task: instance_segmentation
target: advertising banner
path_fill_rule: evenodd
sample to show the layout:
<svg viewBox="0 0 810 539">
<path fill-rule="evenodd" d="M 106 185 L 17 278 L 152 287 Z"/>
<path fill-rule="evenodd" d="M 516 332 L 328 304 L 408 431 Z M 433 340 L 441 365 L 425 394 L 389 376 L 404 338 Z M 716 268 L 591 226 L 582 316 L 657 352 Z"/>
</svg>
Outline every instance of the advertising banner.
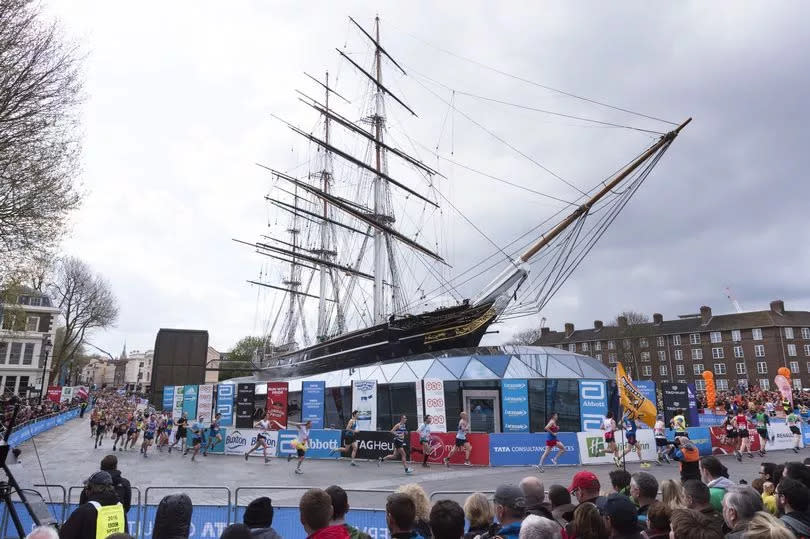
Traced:
<svg viewBox="0 0 810 539">
<path fill-rule="evenodd" d="M 432 423 L 430 424 L 431 432 L 446 432 L 446 415 L 443 382 L 441 379 L 423 379 L 425 406 L 425 414 L 431 416 Z"/>
<path fill-rule="evenodd" d="M 174 402 L 172 410 L 173 419 L 176 421 L 182 416 L 183 410 L 184 386 L 180 385 L 181 386 L 174 386 Z"/>
<path fill-rule="evenodd" d="M 203 385 L 200 385 L 198 391 L 198 402 L 197 406 L 198 410 L 197 416 L 203 416 L 205 421 L 208 422 L 212 420 L 213 414 L 212 415 L 213 410 L 214 386 L 211 384 L 207 384 Z"/>
<path fill-rule="evenodd" d="M 183 412 L 187 414 L 187 416 L 191 422 L 197 419 L 196 410 L 197 412 L 197 395 L 198 385 L 185 385 L 183 391 Z"/>
<path fill-rule="evenodd" d="M 340 447 L 341 435 L 342 431 L 338 430 L 313 430 L 310 433 L 310 438 L 306 457 L 318 459 L 335 458 L 335 454 L 330 454 L 331 450 L 336 449 Z M 297 430 L 284 430 L 278 431 L 278 457 L 290 455 L 296 456 L 296 450 L 292 444 L 297 437 Z"/>
<path fill-rule="evenodd" d="M 735 449 L 738 438 L 730 440 L 726 438 L 726 432 L 724 427 L 708 427 L 710 431 L 712 450 L 712 454 L 717 455 L 733 454 Z M 749 429 L 749 438 L 752 451 L 758 451 L 761 447 L 761 440 L 755 429 Z"/>
<path fill-rule="evenodd" d="M 689 400 L 687 384 L 683 383 L 666 383 L 661 386 L 663 401 L 663 413 L 665 417 L 665 424 L 669 426 L 669 422 L 675 415 L 677 409 L 683 410 L 684 415 L 688 418 Z M 690 424 L 687 418 L 687 425 Z"/>
<path fill-rule="evenodd" d="M 267 399 L 266 410 L 269 415 L 269 419 L 277 422 L 286 426 L 288 419 L 287 413 L 288 401 L 288 382 L 269 382 L 267 385 Z M 275 424 L 270 427 L 274 430 L 279 430 Z"/>
<path fill-rule="evenodd" d="M 613 464 L 613 453 L 605 453 L 605 443 L 603 435 L 592 432 L 579 432 L 577 436 L 579 450 L 580 460 L 582 464 Z M 651 429 L 637 431 L 637 443 L 641 448 L 643 458 L 648 461 L 653 461 L 657 459 L 657 453 L 653 433 Z M 623 452 L 626 445 L 626 440 L 622 433 L 616 432 L 616 444 L 619 451 Z M 634 450 L 625 457 L 631 462 L 637 461 L 638 457 Z"/>
<path fill-rule="evenodd" d="M 701 456 L 712 455 L 711 435 L 708 427 L 688 427 L 687 429 L 690 439 L 697 447 Z M 667 439 L 674 442 L 674 431 L 667 429 Z"/>
<path fill-rule="evenodd" d="M 357 458 L 373 460 L 392 454 L 395 447 L 393 433 L 386 431 L 362 431 L 357 433 L 358 449 Z M 407 434 L 405 437 L 405 446 L 406 458 L 410 458 L 410 439 Z"/>
<path fill-rule="evenodd" d="M 793 435 L 790 431 L 788 426 L 783 423 L 772 423 L 768 429 L 770 437 L 774 440 L 768 440 L 764 448 L 767 450 L 792 450 L 795 444 Z M 800 447 L 804 447 L 803 437 L 800 437 Z"/>
<path fill-rule="evenodd" d="M 421 425 L 424 421 L 424 406 L 423 389 L 421 381 L 417 380 L 415 384 L 416 399 L 417 417 L 417 425 Z"/>
<path fill-rule="evenodd" d="M 226 426 L 233 426 L 234 420 L 234 394 L 235 384 L 218 384 L 217 391 L 217 412 L 221 414 L 221 425 Z"/>
<path fill-rule="evenodd" d="M 581 431 L 599 431 L 608 410 L 608 395 L 605 381 L 599 380 L 583 380 L 579 382 L 579 390 L 581 421 Z"/>
<path fill-rule="evenodd" d="M 693 426 L 699 426 L 699 418 L 695 384 L 693 383 L 687 384 L 688 398 L 688 403 L 689 403 L 687 424 Z"/>
<path fill-rule="evenodd" d="M 47 391 L 47 399 L 55 403 L 59 403 L 61 399 L 62 388 L 59 386 L 48 386 Z"/>
<path fill-rule="evenodd" d="M 655 404 L 658 409 L 657 402 L 656 383 L 651 380 L 639 380 L 634 382 L 639 391 L 651 402 Z M 643 422 L 637 422 L 638 429 L 648 428 L 652 428 Z"/>
<path fill-rule="evenodd" d="M 489 435 L 489 454 L 491 466 L 518 466 L 537 465 L 546 447 L 547 433 L 495 433 Z M 579 450 L 576 433 L 563 432 L 558 434 L 558 438 L 566 448 L 566 452 L 559 458 L 558 465 L 580 465 Z M 557 457 L 559 449 L 555 447 L 546 458 L 545 464 L 551 465 L 551 459 Z"/>
<path fill-rule="evenodd" d="M 75 388 L 70 386 L 62 387 L 61 402 L 70 401 L 74 396 L 74 390 Z"/>
<path fill-rule="evenodd" d="M 237 383 L 236 404 L 236 411 L 235 426 L 240 429 L 244 428 L 248 429 L 253 427 L 253 417 L 255 393 L 255 388 L 253 383 Z"/>
<path fill-rule="evenodd" d="M 207 453 L 218 454 L 223 454 L 225 451 L 225 442 L 228 432 L 232 429 L 225 428 L 221 428 L 219 432 L 220 436 L 222 439 L 211 448 Z M 206 425 L 206 427 L 203 432 L 203 436 L 202 443 L 200 447 L 200 455 L 196 458 L 200 458 L 202 451 L 206 449 L 210 436 L 210 432 Z M 187 447 L 192 447 L 192 440 L 194 436 L 190 429 L 187 432 Z"/>
<path fill-rule="evenodd" d="M 88 398 L 89 392 L 88 388 L 84 386 L 78 386 L 76 392 L 76 396 L 80 399 L 84 399 L 86 400 Z"/>
<path fill-rule="evenodd" d="M 804 446 L 810 446 L 810 425 L 806 424 L 802 425 L 803 442 Z"/>
<path fill-rule="evenodd" d="M 504 432 L 529 432 L 528 382 L 524 379 L 503 379 L 501 383 L 502 393 L 502 423 Z"/>
<path fill-rule="evenodd" d="M 260 430 L 254 429 L 228 429 L 227 435 L 224 439 L 224 452 L 228 455 L 237 455 L 242 456 L 255 445 Z M 267 455 L 270 457 L 275 457 L 277 453 L 278 437 L 278 431 L 272 431 L 265 434 L 268 444 Z M 261 446 L 249 456 L 254 456 L 263 457 L 263 452 Z"/>
<path fill-rule="evenodd" d="M 616 367 L 616 379 L 620 402 L 625 411 L 629 411 L 634 418 L 639 422 L 643 422 L 650 426 L 654 426 L 656 419 L 656 408 L 655 401 L 651 401 L 642 394 L 629 375 L 627 375 L 622 364 L 618 363 Z"/>
<path fill-rule="evenodd" d="M 375 431 L 377 427 L 377 389 L 375 380 L 359 380 L 357 381 L 352 381 L 352 398 L 353 408 L 358 411 L 357 426 L 358 430 Z"/>
<path fill-rule="evenodd" d="M 164 411 L 172 411 L 174 404 L 174 386 L 164 386 L 163 390 L 163 394 L 162 405 Z"/>
<path fill-rule="evenodd" d="M 321 381 L 302 381 L 302 422 L 312 421 L 312 429 L 322 429 L 324 425 L 324 400 L 325 382 Z"/>
<path fill-rule="evenodd" d="M 433 433 L 430 437 L 430 445 L 428 463 L 441 464 L 444 458 L 448 456 L 455 444 L 455 433 Z M 489 466 L 489 434 L 481 433 L 468 433 L 467 438 L 471 445 L 470 462 L 474 465 Z M 422 446 L 419 441 L 419 432 L 410 432 L 410 457 L 413 462 L 421 463 L 424 456 Z M 464 464 L 464 451 L 454 453 L 450 460 L 450 464 Z"/>
</svg>

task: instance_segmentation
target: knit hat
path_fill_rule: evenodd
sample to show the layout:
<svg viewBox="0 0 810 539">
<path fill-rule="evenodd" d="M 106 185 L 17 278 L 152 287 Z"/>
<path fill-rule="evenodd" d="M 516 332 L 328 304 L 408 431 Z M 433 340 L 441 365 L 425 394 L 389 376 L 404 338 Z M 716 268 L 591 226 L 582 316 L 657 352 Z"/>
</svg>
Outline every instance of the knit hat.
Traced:
<svg viewBox="0 0 810 539">
<path fill-rule="evenodd" d="M 94 473 L 84 481 L 85 485 L 95 484 L 100 485 L 107 485 L 111 486 L 113 484 L 111 475 L 106 471 L 98 471 Z"/>
<path fill-rule="evenodd" d="M 245 511 L 243 519 L 244 524 L 251 528 L 263 528 L 270 527 L 272 524 L 274 511 L 270 497 L 259 497 L 249 503 Z"/>
</svg>

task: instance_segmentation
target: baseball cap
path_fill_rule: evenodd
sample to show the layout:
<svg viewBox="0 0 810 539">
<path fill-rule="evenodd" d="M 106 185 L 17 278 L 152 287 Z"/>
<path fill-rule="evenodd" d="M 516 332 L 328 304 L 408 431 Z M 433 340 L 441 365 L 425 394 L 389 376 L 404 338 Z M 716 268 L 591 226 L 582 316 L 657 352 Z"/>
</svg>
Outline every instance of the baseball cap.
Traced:
<svg viewBox="0 0 810 539">
<path fill-rule="evenodd" d="M 578 489 L 598 490 L 600 487 L 600 483 L 598 477 L 593 472 L 587 471 L 579 471 L 574 476 L 571 485 L 568 490 L 571 492 Z"/>
<path fill-rule="evenodd" d="M 625 531 L 633 529 L 637 525 L 638 517 L 638 512 L 636 506 L 628 497 L 616 493 L 609 496 L 602 509 L 604 514 L 611 518 L 611 525 L 619 531 Z"/>
<path fill-rule="evenodd" d="M 514 485 L 499 485 L 496 490 L 493 499 L 494 503 L 514 509 L 525 509 L 525 499 L 522 490 L 518 487 Z"/>
<path fill-rule="evenodd" d="M 111 475 L 106 471 L 98 471 L 89 476 L 84 482 L 85 485 L 95 484 L 100 485 L 112 485 L 113 483 Z"/>
</svg>

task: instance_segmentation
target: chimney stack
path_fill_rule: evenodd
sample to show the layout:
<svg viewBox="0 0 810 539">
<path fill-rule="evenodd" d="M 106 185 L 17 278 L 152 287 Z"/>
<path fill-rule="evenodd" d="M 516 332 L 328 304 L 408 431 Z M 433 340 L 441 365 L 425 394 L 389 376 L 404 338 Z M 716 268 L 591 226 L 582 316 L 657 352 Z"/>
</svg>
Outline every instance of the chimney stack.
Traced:
<svg viewBox="0 0 810 539">
<path fill-rule="evenodd" d="M 653 315 L 653 319 L 654 325 L 661 325 L 663 321 L 663 317 L 662 314 L 658 313 L 654 313 Z"/>
<path fill-rule="evenodd" d="M 779 315 L 784 315 L 785 311 L 784 300 L 775 300 L 770 302 L 770 310 Z"/>
<path fill-rule="evenodd" d="M 595 320 L 594 323 L 594 329 L 597 331 L 601 330 L 603 327 L 603 322 L 600 320 Z"/>
<path fill-rule="evenodd" d="M 712 317 L 712 311 L 710 307 L 706 306 L 701 306 L 700 309 L 701 325 L 707 325 L 710 321 Z"/>
<path fill-rule="evenodd" d="M 571 335 L 574 331 L 574 324 L 572 323 L 565 323 L 565 337 L 567 338 L 571 336 Z"/>
<path fill-rule="evenodd" d="M 628 325 L 628 321 L 626 317 L 624 316 L 618 316 L 617 318 L 618 326 L 622 328 L 626 328 Z"/>
<path fill-rule="evenodd" d="M 541 338 L 547 336 L 549 333 L 550 335 L 550 328 L 548 327 L 542 327 L 541 330 Z"/>
</svg>

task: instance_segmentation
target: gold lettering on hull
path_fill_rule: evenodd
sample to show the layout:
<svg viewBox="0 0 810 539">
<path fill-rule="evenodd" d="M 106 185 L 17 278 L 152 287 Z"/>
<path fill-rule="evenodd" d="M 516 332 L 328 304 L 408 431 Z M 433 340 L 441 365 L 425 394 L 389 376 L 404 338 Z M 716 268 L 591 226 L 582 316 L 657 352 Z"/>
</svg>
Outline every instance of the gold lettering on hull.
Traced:
<svg viewBox="0 0 810 539">
<path fill-rule="evenodd" d="M 467 324 L 426 333 L 424 340 L 425 344 L 430 344 L 441 341 L 461 337 L 473 333 L 495 316 L 495 312 L 494 308 L 490 308 L 483 315 L 468 323 Z"/>
</svg>

